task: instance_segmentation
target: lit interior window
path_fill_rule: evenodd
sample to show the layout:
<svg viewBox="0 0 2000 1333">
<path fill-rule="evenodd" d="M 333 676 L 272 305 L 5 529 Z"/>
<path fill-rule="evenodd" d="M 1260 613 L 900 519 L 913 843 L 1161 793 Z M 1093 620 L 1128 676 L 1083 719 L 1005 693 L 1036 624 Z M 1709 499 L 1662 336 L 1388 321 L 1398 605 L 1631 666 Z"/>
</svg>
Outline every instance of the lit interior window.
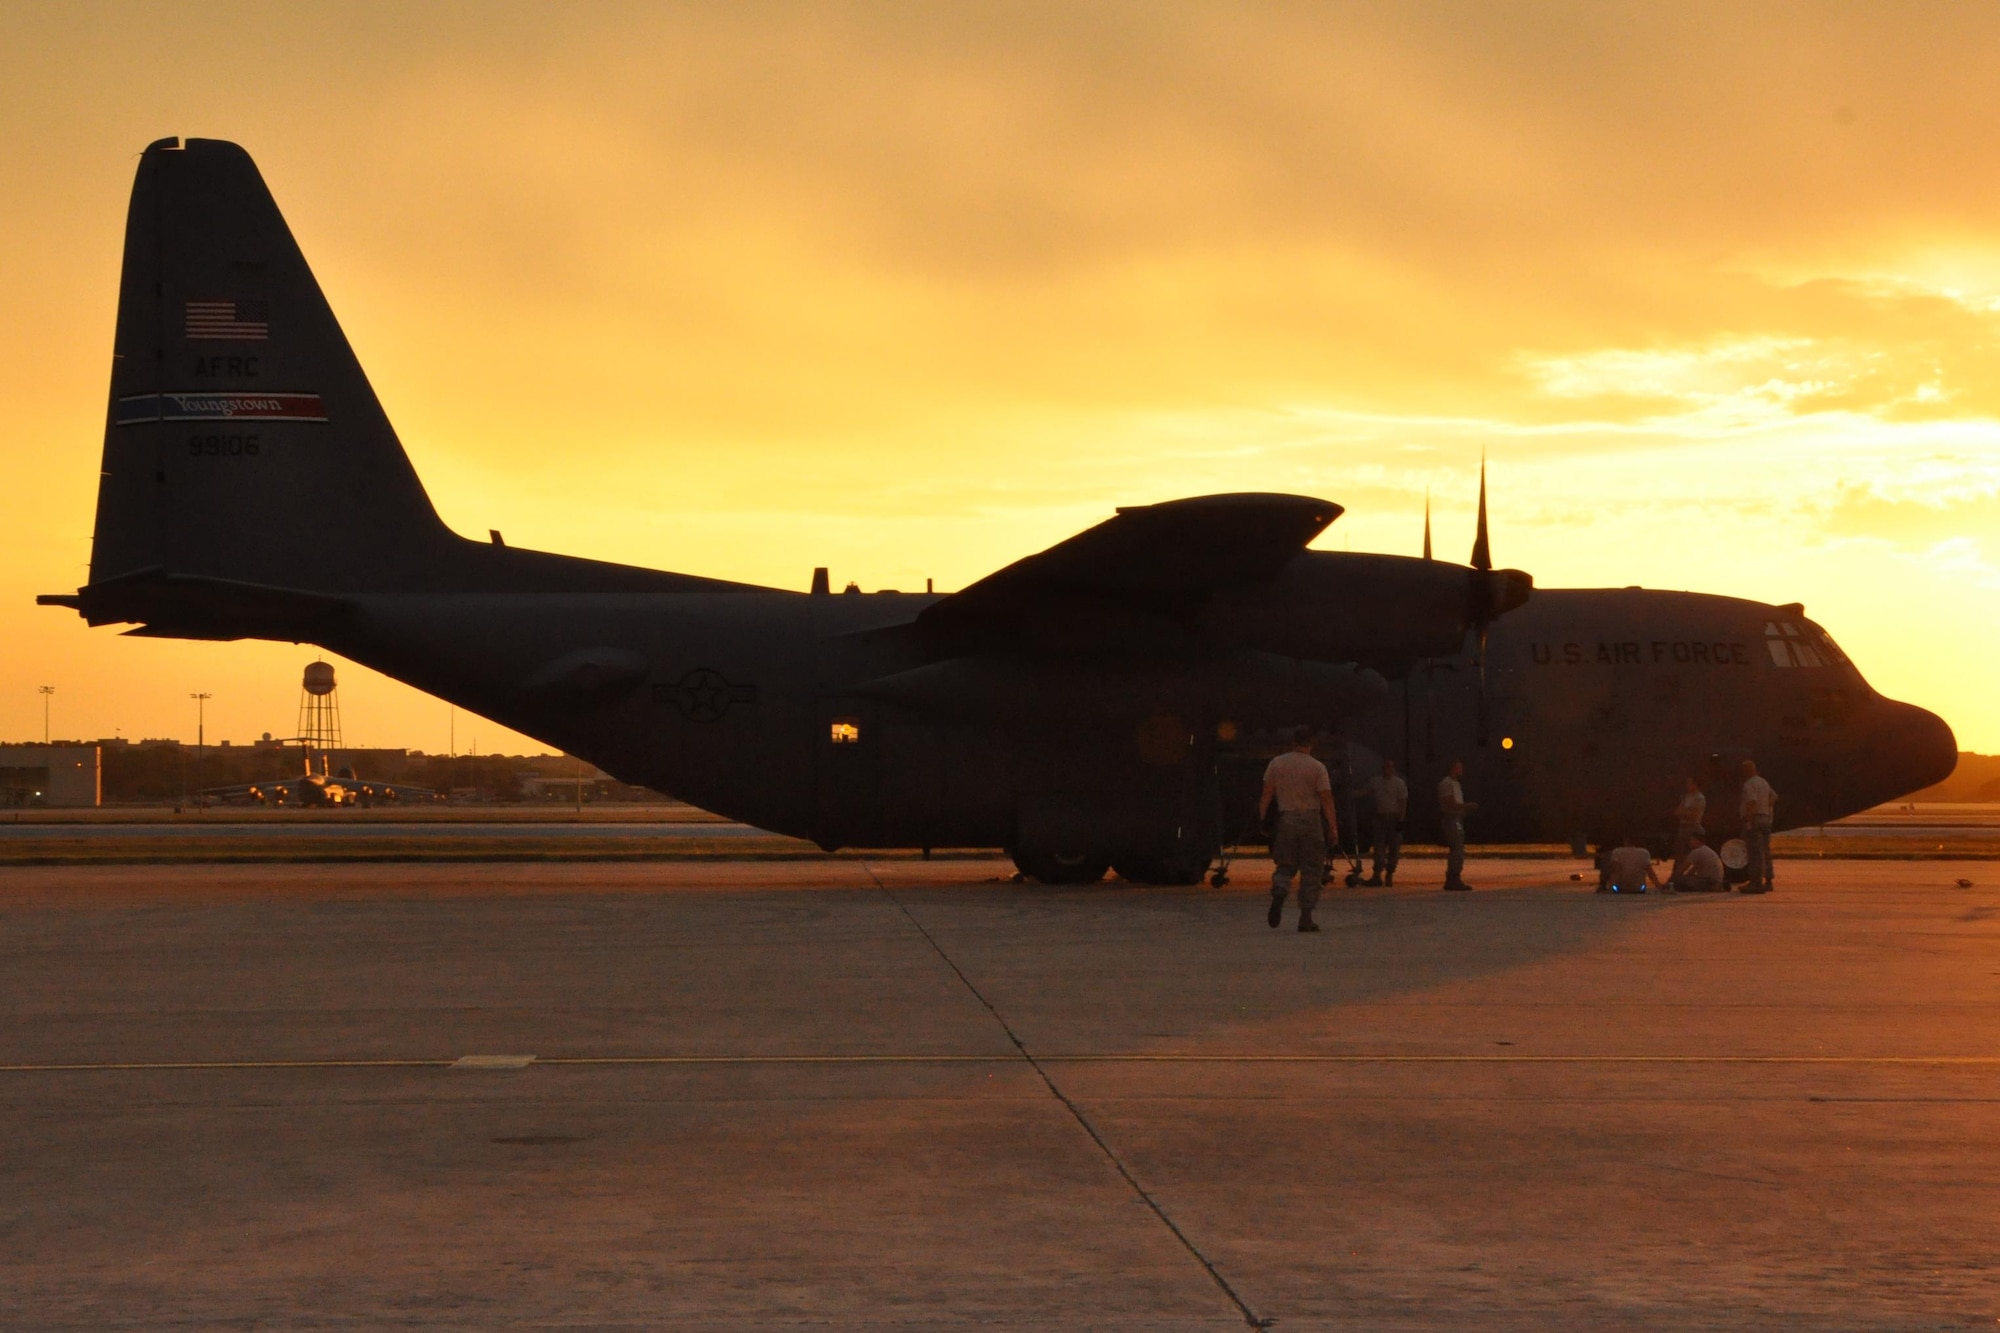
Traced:
<svg viewBox="0 0 2000 1333">
<path fill-rule="evenodd" d="M 1502 750 L 1511 750 L 1515 745 L 1515 740 L 1511 737 L 1503 737 L 1501 744 Z"/>
<path fill-rule="evenodd" d="M 858 723 L 852 720 L 836 720 L 831 723 L 830 740 L 832 744 L 849 744 L 858 743 L 860 732 Z"/>
</svg>

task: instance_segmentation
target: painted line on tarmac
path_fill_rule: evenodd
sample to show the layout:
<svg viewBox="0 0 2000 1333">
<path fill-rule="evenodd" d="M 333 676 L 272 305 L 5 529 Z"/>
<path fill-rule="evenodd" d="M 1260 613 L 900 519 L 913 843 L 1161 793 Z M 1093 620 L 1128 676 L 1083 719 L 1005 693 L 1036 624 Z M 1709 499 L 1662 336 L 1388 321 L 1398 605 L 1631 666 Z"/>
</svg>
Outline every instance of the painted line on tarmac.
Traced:
<svg viewBox="0 0 2000 1333">
<path fill-rule="evenodd" d="M 1394 1063 L 1435 1064 L 1737 1064 L 1876 1065 L 2000 1065 L 2000 1056 L 1711 1056 L 1633 1055 L 1275 1054 L 1115 1053 L 1035 1054 L 1032 1059 L 1043 1063 L 1278 1064 L 1371 1064 Z M 817 1056 L 704 1056 L 540 1057 L 537 1064 L 604 1065 L 991 1063 L 1022 1063 L 1024 1058 L 1017 1054 L 971 1055 L 896 1055 L 862 1054 Z"/>
<path fill-rule="evenodd" d="M 2000 1056 L 1823 1056 L 1635 1055 L 1431 1054 L 1234 1054 L 1114 1053 L 1106 1054 L 1039 1055 L 1035 1058 L 1048 1062 L 1083 1063 L 1235 1063 L 1364 1064 L 1401 1063 L 1424 1064 L 1662 1064 L 1685 1065 L 1721 1064 L 1818 1065 L 2000 1065 Z"/>
<path fill-rule="evenodd" d="M 906 1064 L 1022 1064 L 1019 1054 L 864 1055 L 789 1056 L 481 1057 L 398 1059 L 327 1059 L 207 1061 L 127 1061 L 0 1064 L 0 1073 L 229 1071 L 400 1068 L 515 1070 L 542 1065 L 587 1066 L 672 1066 Z"/>
<path fill-rule="evenodd" d="M 144 1062 L 140 1061 L 0 1064 L 0 1073 L 93 1072 L 218 1071 L 365 1068 L 448 1068 L 455 1062 L 451 1059 L 311 1059 L 305 1060 L 185 1061 Z"/>
<path fill-rule="evenodd" d="M 537 1056 L 525 1065 L 512 1057 L 0 1063 L 0 1073 L 130 1072 L 460 1068 L 518 1069 L 533 1066 L 602 1067 L 663 1067 L 927 1065 L 1032 1063 L 1017 1054 L 890 1054 L 721 1056 Z M 2000 1067 L 2000 1056 L 1781 1056 L 1507 1055 L 1113 1053 L 1035 1055 L 1033 1061 L 1049 1064 L 1266 1064 L 1339 1065 L 1381 1064 L 1488 1065 L 1742 1065 Z"/>
</svg>

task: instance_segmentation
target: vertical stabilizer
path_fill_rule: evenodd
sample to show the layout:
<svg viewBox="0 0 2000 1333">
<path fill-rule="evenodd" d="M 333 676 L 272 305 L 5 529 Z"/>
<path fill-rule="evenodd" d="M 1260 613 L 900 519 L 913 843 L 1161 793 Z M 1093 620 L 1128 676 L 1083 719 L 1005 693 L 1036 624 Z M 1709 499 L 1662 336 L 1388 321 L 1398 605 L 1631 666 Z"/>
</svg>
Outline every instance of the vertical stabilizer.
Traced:
<svg viewBox="0 0 2000 1333">
<path fill-rule="evenodd" d="M 129 210 L 91 572 L 92 584 L 149 571 L 327 592 L 393 591 L 456 541 L 440 521 L 258 170 L 241 147 L 217 140 L 168 140 L 152 144 L 142 156 Z"/>
</svg>

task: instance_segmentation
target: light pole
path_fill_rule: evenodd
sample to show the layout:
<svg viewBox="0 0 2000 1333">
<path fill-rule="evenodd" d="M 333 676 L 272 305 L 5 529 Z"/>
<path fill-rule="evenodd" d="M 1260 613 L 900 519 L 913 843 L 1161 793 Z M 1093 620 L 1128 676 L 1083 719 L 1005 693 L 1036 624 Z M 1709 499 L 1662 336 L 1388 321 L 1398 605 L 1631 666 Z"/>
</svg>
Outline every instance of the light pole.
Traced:
<svg viewBox="0 0 2000 1333">
<path fill-rule="evenodd" d="M 207 692 L 193 692 L 189 697 L 197 702 L 198 712 L 197 749 L 195 765 L 195 802 L 198 810 L 205 808 L 205 799 L 202 794 L 201 785 L 203 751 L 205 740 L 205 703 L 212 695 Z"/>
<path fill-rule="evenodd" d="M 44 745 L 50 744 L 50 728 L 49 724 L 50 710 L 50 700 L 55 691 L 55 686 L 45 684 L 37 688 L 39 692 L 44 698 Z"/>
</svg>

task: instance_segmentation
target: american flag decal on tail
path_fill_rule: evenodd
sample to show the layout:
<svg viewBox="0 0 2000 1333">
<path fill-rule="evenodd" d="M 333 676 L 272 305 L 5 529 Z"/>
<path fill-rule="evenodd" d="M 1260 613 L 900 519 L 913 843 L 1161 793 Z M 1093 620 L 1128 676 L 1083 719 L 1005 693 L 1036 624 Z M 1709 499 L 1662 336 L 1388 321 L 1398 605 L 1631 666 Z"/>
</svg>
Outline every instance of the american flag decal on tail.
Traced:
<svg viewBox="0 0 2000 1333">
<path fill-rule="evenodd" d="M 258 301 L 212 300 L 191 300 L 185 303 L 185 336 L 191 340 L 268 340 L 269 328 L 267 303 Z"/>
</svg>

